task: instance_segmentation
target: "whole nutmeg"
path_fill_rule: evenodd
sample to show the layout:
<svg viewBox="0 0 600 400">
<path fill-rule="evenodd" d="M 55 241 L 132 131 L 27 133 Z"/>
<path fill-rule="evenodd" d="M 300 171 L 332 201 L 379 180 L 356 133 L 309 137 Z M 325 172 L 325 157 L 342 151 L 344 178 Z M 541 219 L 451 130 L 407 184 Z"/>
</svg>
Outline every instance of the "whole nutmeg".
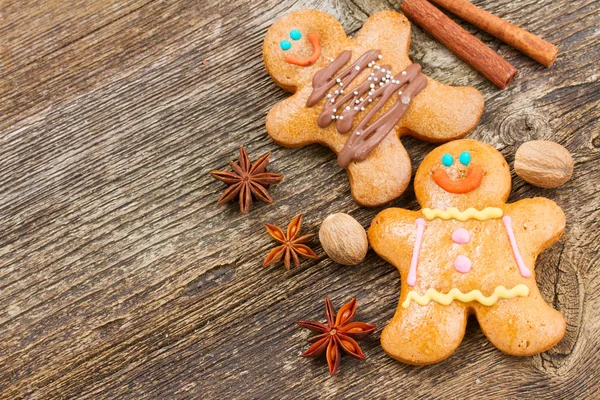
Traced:
<svg viewBox="0 0 600 400">
<path fill-rule="evenodd" d="M 319 232 L 319 239 L 324 250 L 333 261 L 343 265 L 357 265 L 364 259 L 368 250 L 368 241 L 366 233 L 364 229 L 354 218 L 347 214 L 343 213 L 336 213 L 328 216 L 321 225 Z"/>
<path fill-rule="evenodd" d="M 559 144 L 554 142 L 541 140 L 524 142 L 518 149 L 515 156 L 514 168 L 517 175 L 527 182 L 533 185 L 544 188 L 554 188 L 562 185 L 570 179 L 572 175 L 574 165 L 573 160 L 568 150 Z"/>
</svg>

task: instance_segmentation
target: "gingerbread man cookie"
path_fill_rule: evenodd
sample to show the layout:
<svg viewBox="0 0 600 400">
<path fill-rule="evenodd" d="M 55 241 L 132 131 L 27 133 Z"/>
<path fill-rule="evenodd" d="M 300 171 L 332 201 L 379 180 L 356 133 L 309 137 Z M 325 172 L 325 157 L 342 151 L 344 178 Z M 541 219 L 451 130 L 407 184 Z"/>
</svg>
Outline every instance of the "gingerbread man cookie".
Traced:
<svg viewBox="0 0 600 400">
<path fill-rule="evenodd" d="M 512 186 L 509 167 L 501 154 L 489 145 L 473 140 L 459 140 L 442 145 L 427 155 L 417 171 L 414 185 L 417 199 L 423 209 L 418 211 L 390 208 L 378 213 L 368 232 L 369 242 L 375 251 L 399 270 L 401 277 L 400 301 L 395 315 L 381 334 L 382 347 L 392 357 L 409 364 L 430 364 L 443 360 L 452 354 L 459 345 L 464 335 L 468 316 L 474 314 L 489 341 L 504 353 L 519 356 L 533 355 L 548 350 L 562 339 L 565 331 L 565 322 L 561 314 L 546 303 L 540 294 L 535 280 L 534 265 L 538 254 L 558 240 L 564 230 L 565 217 L 562 211 L 553 201 L 543 198 L 534 198 L 506 204 Z"/>
<path fill-rule="evenodd" d="M 449 87 L 422 75 L 420 65 L 412 63 L 408 56 L 410 40 L 410 24 L 404 16 L 394 11 L 379 12 L 371 16 L 354 39 L 348 38 L 339 22 L 329 14 L 313 10 L 299 10 L 286 15 L 272 25 L 266 35 L 263 45 L 263 55 L 267 71 L 278 85 L 295 94 L 271 108 L 266 120 L 266 129 L 275 142 L 288 147 L 299 147 L 313 143 L 320 143 L 330 148 L 338 154 L 338 163 L 348 171 L 352 194 L 357 203 L 367 206 L 382 205 L 400 196 L 408 185 L 411 175 L 410 159 L 399 138 L 403 135 L 410 135 L 432 142 L 442 142 L 462 137 L 472 131 L 479 121 L 484 105 L 482 94 L 473 87 Z"/>
</svg>

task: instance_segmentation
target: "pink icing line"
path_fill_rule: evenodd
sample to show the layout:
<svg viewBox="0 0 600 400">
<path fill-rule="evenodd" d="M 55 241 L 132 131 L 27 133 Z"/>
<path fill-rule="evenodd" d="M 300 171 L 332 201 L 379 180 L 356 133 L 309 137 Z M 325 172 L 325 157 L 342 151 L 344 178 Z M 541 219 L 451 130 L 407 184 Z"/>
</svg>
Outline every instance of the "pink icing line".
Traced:
<svg viewBox="0 0 600 400">
<path fill-rule="evenodd" d="M 510 216 L 504 216 L 502 219 L 508 234 L 511 246 L 518 266 L 521 274 L 523 277 L 527 278 L 531 276 L 531 272 L 529 268 L 525 265 L 524 261 L 519 252 L 515 237 L 512 228 L 512 220 Z"/>
<path fill-rule="evenodd" d="M 419 253 L 421 245 L 424 229 L 426 223 L 424 219 L 418 218 L 416 221 L 417 229 L 413 252 L 411 262 L 409 273 L 407 279 L 408 285 L 412 286 L 416 286 L 416 271 Z"/>
</svg>

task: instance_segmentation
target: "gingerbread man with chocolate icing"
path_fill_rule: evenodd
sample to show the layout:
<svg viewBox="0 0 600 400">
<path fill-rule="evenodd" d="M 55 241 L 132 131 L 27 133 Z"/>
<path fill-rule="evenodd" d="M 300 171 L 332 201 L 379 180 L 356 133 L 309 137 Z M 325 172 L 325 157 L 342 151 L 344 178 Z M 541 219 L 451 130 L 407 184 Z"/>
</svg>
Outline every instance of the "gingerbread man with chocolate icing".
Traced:
<svg viewBox="0 0 600 400">
<path fill-rule="evenodd" d="M 463 137 L 475 128 L 483 111 L 484 102 L 481 93 L 472 87 L 451 87 L 437 82 L 422 74 L 420 65 L 412 63 L 408 56 L 410 41 L 410 24 L 404 16 L 394 11 L 379 12 L 371 16 L 355 38 L 348 38 L 339 22 L 327 13 L 311 10 L 299 10 L 286 15 L 274 23 L 267 32 L 263 45 L 263 55 L 267 71 L 278 85 L 295 94 L 271 108 L 266 120 L 267 131 L 274 141 L 286 147 L 299 147 L 313 143 L 320 143 L 330 148 L 338 154 L 338 164 L 347 169 L 353 197 L 360 204 L 366 206 L 379 206 L 399 197 L 407 187 L 411 176 L 410 159 L 399 138 L 403 135 L 410 135 L 432 142 L 442 142 Z"/>
<path fill-rule="evenodd" d="M 381 345 L 390 356 L 406 363 L 422 365 L 438 362 L 450 356 L 460 344 L 464 335 L 468 316 L 474 314 L 489 341 L 504 353 L 519 356 L 533 355 L 548 350 L 562 339 L 565 331 L 565 322 L 561 314 L 544 301 L 536 284 L 534 266 L 538 254 L 558 240 L 564 230 L 565 217 L 562 211 L 553 201 L 543 198 L 524 199 L 507 205 L 511 184 L 509 167 L 501 154 L 489 145 L 473 140 L 457 140 L 438 147 L 427 156 L 417 170 L 414 184 L 417 200 L 424 209 L 417 211 L 389 208 L 376 215 L 368 232 L 369 242 L 375 251 L 399 270 L 401 277 L 400 301 L 395 315 L 381 334 Z"/>
</svg>

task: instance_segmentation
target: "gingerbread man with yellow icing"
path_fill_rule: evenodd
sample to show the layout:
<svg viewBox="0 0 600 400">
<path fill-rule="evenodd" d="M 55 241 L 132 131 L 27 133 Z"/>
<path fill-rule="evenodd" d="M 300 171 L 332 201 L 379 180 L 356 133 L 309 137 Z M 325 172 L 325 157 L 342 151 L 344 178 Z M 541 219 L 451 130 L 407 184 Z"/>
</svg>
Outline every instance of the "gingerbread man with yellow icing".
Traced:
<svg viewBox="0 0 600 400">
<path fill-rule="evenodd" d="M 329 14 L 314 10 L 297 10 L 286 15 L 270 26 L 263 43 L 263 57 L 267 71 L 278 85 L 295 94 L 271 108 L 266 119 L 266 131 L 277 143 L 289 147 L 299 147 L 313 143 L 321 143 L 338 153 L 338 164 L 348 171 L 352 194 L 357 203 L 367 206 L 380 206 L 400 196 L 409 184 L 411 173 L 410 159 L 399 138 L 403 135 L 410 135 L 432 142 L 442 142 L 463 137 L 475 128 L 483 111 L 484 102 L 481 93 L 473 87 L 453 87 L 442 84 L 423 75 L 420 64 L 413 64 L 408 55 L 410 40 L 410 24 L 403 15 L 393 11 L 377 12 L 370 17 L 355 38 L 348 38 L 339 22 Z"/>
<path fill-rule="evenodd" d="M 489 341 L 504 353 L 519 356 L 533 355 L 548 350 L 562 339 L 565 331 L 565 322 L 561 314 L 544 301 L 536 285 L 534 266 L 538 254 L 559 239 L 564 229 L 565 217 L 562 211 L 553 201 L 543 198 L 524 199 L 507 205 L 511 184 L 510 170 L 503 156 L 489 145 L 473 140 L 457 140 L 438 147 L 427 156 L 417 170 L 414 185 L 417 199 L 423 209 L 418 211 L 390 208 L 378 213 L 368 232 L 369 242 L 375 251 L 399 270 L 401 277 L 400 301 L 395 315 L 381 334 L 382 347 L 391 357 L 410 364 L 431 364 L 449 357 L 459 345 L 464 335 L 468 316 L 474 314 Z"/>
</svg>

